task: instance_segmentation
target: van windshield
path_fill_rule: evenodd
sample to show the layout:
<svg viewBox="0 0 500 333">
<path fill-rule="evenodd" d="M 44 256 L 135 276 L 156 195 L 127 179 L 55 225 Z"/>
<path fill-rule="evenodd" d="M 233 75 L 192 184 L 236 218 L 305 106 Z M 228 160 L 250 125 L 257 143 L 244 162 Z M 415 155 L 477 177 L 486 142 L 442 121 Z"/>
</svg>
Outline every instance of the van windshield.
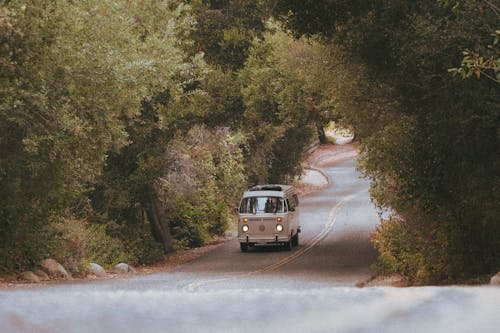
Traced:
<svg viewBox="0 0 500 333">
<path fill-rule="evenodd" d="M 285 213 L 285 207 L 283 199 L 279 197 L 265 196 L 260 196 L 258 197 L 248 197 L 243 199 L 241 203 L 239 211 L 242 213 L 254 214 L 263 213 Z"/>
</svg>

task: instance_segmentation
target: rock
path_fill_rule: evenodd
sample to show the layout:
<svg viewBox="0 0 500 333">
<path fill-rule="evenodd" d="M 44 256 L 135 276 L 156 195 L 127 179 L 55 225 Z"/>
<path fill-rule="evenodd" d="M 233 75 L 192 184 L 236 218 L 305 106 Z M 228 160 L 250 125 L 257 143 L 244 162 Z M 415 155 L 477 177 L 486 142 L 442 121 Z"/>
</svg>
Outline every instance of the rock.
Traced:
<svg viewBox="0 0 500 333">
<path fill-rule="evenodd" d="M 134 268 L 124 263 L 120 263 L 116 265 L 115 265 L 113 269 L 113 272 L 117 274 L 129 274 L 134 273 L 136 272 Z"/>
<path fill-rule="evenodd" d="M 493 285 L 500 285 L 500 272 L 497 273 L 497 274 L 493 276 L 490 280 L 490 284 Z"/>
<path fill-rule="evenodd" d="M 89 272 L 94 275 L 99 277 L 103 277 L 106 276 L 106 272 L 104 268 L 98 264 L 94 263 L 90 263 L 88 266 Z"/>
<path fill-rule="evenodd" d="M 53 259 L 46 259 L 41 262 L 41 266 L 46 272 L 49 276 L 62 277 L 70 280 L 70 276 L 64 267 L 55 260 Z"/>
<path fill-rule="evenodd" d="M 45 281 L 50 280 L 50 278 L 44 271 L 40 269 L 37 269 L 34 271 L 34 275 L 35 273 L 41 281 Z"/>
<path fill-rule="evenodd" d="M 38 283 L 40 282 L 40 278 L 34 273 L 31 271 L 25 271 L 20 274 L 20 278 L 25 281 L 32 283 Z"/>
</svg>

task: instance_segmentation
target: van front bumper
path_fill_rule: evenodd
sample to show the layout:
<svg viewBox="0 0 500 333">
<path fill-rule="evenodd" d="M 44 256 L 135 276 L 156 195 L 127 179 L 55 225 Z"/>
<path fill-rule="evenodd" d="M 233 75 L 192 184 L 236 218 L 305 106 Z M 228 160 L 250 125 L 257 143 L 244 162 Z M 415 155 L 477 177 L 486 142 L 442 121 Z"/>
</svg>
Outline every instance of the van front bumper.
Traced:
<svg viewBox="0 0 500 333">
<path fill-rule="evenodd" d="M 286 236 L 281 235 L 275 235 L 273 236 L 239 236 L 238 239 L 240 243 L 257 244 L 272 244 L 288 242 L 290 241 L 290 238 Z"/>
</svg>

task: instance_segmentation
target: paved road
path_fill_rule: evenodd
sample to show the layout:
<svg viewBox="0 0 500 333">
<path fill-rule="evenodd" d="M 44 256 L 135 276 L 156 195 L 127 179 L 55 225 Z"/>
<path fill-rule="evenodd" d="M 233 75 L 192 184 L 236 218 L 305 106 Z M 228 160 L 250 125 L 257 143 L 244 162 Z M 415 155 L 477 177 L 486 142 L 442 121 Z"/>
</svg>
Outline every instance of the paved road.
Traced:
<svg viewBox="0 0 500 333">
<path fill-rule="evenodd" d="M 79 283 L 38 286 L 21 286 L 14 289 L 0 291 L 0 332 L 260 332 L 433 332 L 496 332 L 500 324 L 500 288 L 491 287 L 355 288 L 356 283 L 369 277 L 371 273 L 369 267 L 376 255 L 369 242 L 369 234 L 377 224 L 377 214 L 369 199 L 367 181 L 360 178 L 354 169 L 354 159 L 350 157 L 333 163 L 323 160 L 322 168 L 331 181 L 330 185 L 321 191 L 302 198 L 300 216 L 303 231 L 299 247 L 289 252 L 266 248 L 242 254 L 236 241 L 230 241 L 194 261 L 172 271 L 128 278 Z"/>
<path fill-rule="evenodd" d="M 210 276 L 186 287 L 192 289 L 244 279 L 246 284 L 249 277 L 282 277 L 299 284 L 303 281 L 325 282 L 334 285 L 352 286 L 370 277 L 370 267 L 377 255 L 370 243 L 370 234 L 376 226 L 378 217 L 368 195 L 369 183 L 360 177 L 354 167 L 354 159 L 350 157 L 333 163 L 323 162 L 321 166 L 325 175 L 329 177 L 330 182 L 325 188 L 301 198 L 299 218 L 303 231 L 300 235 L 300 245 L 291 252 L 282 251 L 272 247 L 256 248 L 246 253 L 240 253 L 239 246 L 236 240 L 228 243 L 198 260 L 184 266 L 177 271 L 193 274 L 201 274 Z"/>
</svg>

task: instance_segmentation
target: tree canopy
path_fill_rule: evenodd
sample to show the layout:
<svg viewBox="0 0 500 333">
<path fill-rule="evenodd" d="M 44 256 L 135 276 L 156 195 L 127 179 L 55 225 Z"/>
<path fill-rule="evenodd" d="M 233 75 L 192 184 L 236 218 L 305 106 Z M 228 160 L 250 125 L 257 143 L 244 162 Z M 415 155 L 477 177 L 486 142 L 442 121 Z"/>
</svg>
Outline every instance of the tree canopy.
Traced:
<svg viewBox="0 0 500 333">
<path fill-rule="evenodd" d="M 29 268 L 48 255 L 76 262 L 72 267 L 77 271 L 83 261 L 98 258 L 109 264 L 126 257 L 138 263 L 154 262 L 173 249 L 202 245 L 225 233 L 240 190 L 253 183 L 291 181 L 302 172 L 302 162 L 308 147 L 318 140 L 325 142 L 323 127 L 333 119 L 354 130 L 361 143 L 360 168 L 371 181 L 371 196 L 385 216 L 372 239 L 380 254 L 377 266 L 381 272 L 400 272 L 420 284 L 465 281 L 498 270 L 500 245 L 498 157 L 499 91 L 499 6 L 494 1 L 423 0 L 316 1 L 168 0 L 150 1 L 102 0 L 66 1 L 14 0 L 0 2 L 0 270 L 9 271 Z"/>
<path fill-rule="evenodd" d="M 498 155 L 499 94 L 500 86 L 495 80 L 498 71 L 494 65 L 498 55 L 491 34 L 498 28 L 499 8 L 489 1 L 424 1 L 382 0 L 366 2 L 361 6 L 356 2 L 317 1 L 313 7 L 300 7 L 281 1 L 289 26 L 299 33 L 319 33 L 331 43 L 343 46 L 353 62 L 361 64 L 368 83 L 354 85 L 375 103 L 375 108 L 366 108 L 366 103 L 351 104 L 346 118 L 362 136 L 362 155 L 361 168 L 372 181 L 372 196 L 381 209 L 390 211 L 390 218 L 384 221 L 374 236 L 374 243 L 381 253 L 378 268 L 384 272 L 398 272 L 407 275 L 416 283 L 441 283 L 467 279 L 494 272 L 500 264 L 498 253 L 500 246 Z M 476 72 L 476 80 L 464 80 L 451 74 L 459 72 L 457 66 L 465 78 Z M 473 57 L 480 58 L 479 53 L 484 57 L 475 64 Z M 316 18 L 312 25 L 308 22 L 311 16 Z M 326 5 L 332 11 L 322 12 Z M 377 120 L 369 125 L 366 121 Z"/>
<path fill-rule="evenodd" d="M 71 262 L 72 270 L 79 270 L 86 259 L 99 258 L 109 265 L 126 257 L 137 264 L 160 260 L 162 253 L 178 248 L 200 246 L 225 233 L 240 192 L 251 182 L 291 179 L 300 173 L 303 154 L 316 132 L 328 119 L 325 108 L 307 110 L 307 96 L 325 102 L 318 87 L 307 87 L 311 78 L 300 79 L 282 57 L 284 49 L 295 47 L 293 39 L 282 32 L 275 36 L 265 27 L 270 11 L 264 2 L 242 1 L 81 1 L 75 2 L 14 0 L 1 3 L 0 12 L 0 228 L 0 270 L 7 271 L 29 268 L 48 255 Z M 280 65 L 285 74 L 280 74 L 275 65 Z M 265 69 L 258 68 L 259 64 L 267 64 Z"/>
</svg>

